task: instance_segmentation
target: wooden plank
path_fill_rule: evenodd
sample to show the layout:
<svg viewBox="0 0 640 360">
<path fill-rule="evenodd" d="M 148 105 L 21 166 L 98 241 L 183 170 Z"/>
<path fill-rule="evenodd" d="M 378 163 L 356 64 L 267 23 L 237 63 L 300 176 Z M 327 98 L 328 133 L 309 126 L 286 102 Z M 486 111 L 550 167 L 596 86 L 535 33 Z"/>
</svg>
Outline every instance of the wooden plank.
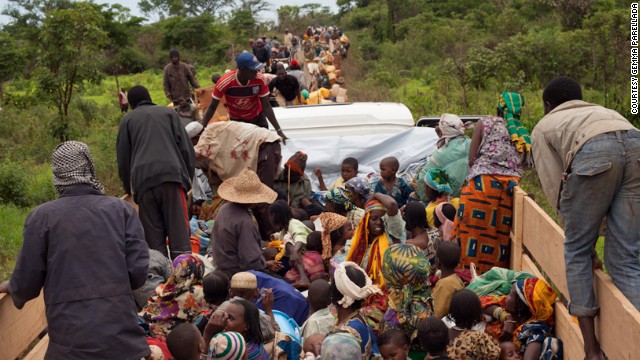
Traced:
<svg viewBox="0 0 640 360">
<path fill-rule="evenodd" d="M 638 359 L 640 352 L 640 341 L 637 340 L 640 333 L 640 314 L 612 282 L 609 276 L 598 269 L 595 274 L 594 286 L 600 309 L 600 314 L 596 319 L 596 324 L 597 334 L 603 350 L 609 359 Z"/>
<path fill-rule="evenodd" d="M 539 278 L 545 279 L 545 278 L 533 261 L 527 254 L 523 254 L 522 259 L 522 271 L 527 272 Z"/>
<path fill-rule="evenodd" d="M 548 278 L 568 301 L 569 295 L 566 280 L 564 254 L 564 235 L 563 230 L 531 199 L 525 196 L 523 211 L 523 243 L 525 247 L 539 265 Z"/>
<path fill-rule="evenodd" d="M 0 294 L 0 349 L 0 360 L 13 360 L 27 348 L 31 343 L 46 327 L 45 309 L 42 292 L 40 296 L 26 303 L 23 309 L 19 310 L 15 307 L 11 298 L 8 294 Z"/>
<path fill-rule="evenodd" d="M 523 247 L 522 237 L 523 231 L 523 214 L 524 198 L 527 194 L 520 187 L 516 187 L 514 194 L 513 219 L 513 224 L 511 232 L 510 264 L 510 268 L 516 270 L 520 270 L 522 267 L 521 259 L 522 261 Z"/>
<path fill-rule="evenodd" d="M 564 360 L 580 360 L 584 359 L 584 345 L 582 336 L 576 319 L 569 314 L 567 307 L 557 300 L 554 308 L 554 312 L 556 324 L 555 327 L 555 335 L 563 341 L 564 351 Z M 612 360 L 617 358 L 608 357 Z"/>
<path fill-rule="evenodd" d="M 48 334 L 43 337 L 29 353 L 25 356 L 23 360 L 43 360 L 45 356 L 49 343 L 49 338 Z"/>
</svg>

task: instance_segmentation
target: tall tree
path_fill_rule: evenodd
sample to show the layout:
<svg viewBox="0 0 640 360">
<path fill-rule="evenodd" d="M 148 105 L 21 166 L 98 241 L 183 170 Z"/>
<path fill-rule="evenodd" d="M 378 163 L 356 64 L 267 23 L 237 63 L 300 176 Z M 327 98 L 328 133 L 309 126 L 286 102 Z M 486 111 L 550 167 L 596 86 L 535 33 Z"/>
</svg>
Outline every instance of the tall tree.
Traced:
<svg viewBox="0 0 640 360">
<path fill-rule="evenodd" d="M 138 4 L 139 8 L 145 15 L 150 16 L 156 15 L 162 19 L 174 16 L 196 16 L 209 14 L 213 16 L 217 15 L 224 9 L 229 7 L 234 4 L 234 0 L 141 0 Z"/>
<path fill-rule="evenodd" d="M 25 55 L 22 47 L 20 47 L 17 41 L 9 34 L 5 32 L 0 32 L 0 64 L 4 64 L 0 68 L 0 103 L 3 98 L 3 86 L 4 82 L 10 80 L 21 72 L 23 68 L 25 60 Z"/>
<path fill-rule="evenodd" d="M 99 82 L 103 75 L 100 69 L 100 55 L 107 41 L 107 34 L 102 28 L 104 19 L 91 3 L 85 2 L 74 3 L 72 8 L 52 11 L 46 14 L 40 36 L 40 44 L 41 48 L 38 56 L 37 81 L 43 94 L 47 95 L 57 108 L 59 115 L 58 121 L 53 123 L 52 133 L 62 141 L 67 140 L 70 134 L 69 105 L 73 99 L 74 91 L 85 82 Z"/>
</svg>

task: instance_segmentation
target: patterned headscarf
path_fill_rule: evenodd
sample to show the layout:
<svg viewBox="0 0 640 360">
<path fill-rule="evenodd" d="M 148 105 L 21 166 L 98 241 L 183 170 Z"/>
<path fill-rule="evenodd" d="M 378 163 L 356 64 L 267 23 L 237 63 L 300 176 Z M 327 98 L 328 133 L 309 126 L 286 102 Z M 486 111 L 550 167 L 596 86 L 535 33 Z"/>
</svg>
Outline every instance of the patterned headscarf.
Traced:
<svg viewBox="0 0 640 360">
<path fill-rule="evenodd" d="M 451 114 L 443 114 L 440 119 L 438 126 L 443 136 L 437 141 L 437 147 L 440 148 L 445 145 L 447 145 L 450 140 L 458 137 L 465 136 L 465 126 L 461 119 L 457 115 Z"/>
<path fill-rule="evenodd" d="M 79 184 L 85 184 L 89 185 L 94 189 L 104 193 L 104 188 L 97 179 L 94 163 L 89 149 L 87 145 L 81 142 L 75 141 L 68 141 L 58 145 L 54 150 L 52 156 L 52 163 L 53 183 L 57 193 L 60 194 L 69 186 Z"/>
<path fill-rule="evenodd" d="M 345 183 L 345 187 L 347 186 L 352 187 L 355 191 L 356 193 L 360 194 L 363 198 L 367 199 L 370 193 L 370 186 L 369 182 L 365 179 L 360 177 L 355 177 L 350 179 Z"/>
<path fill-rule="evenodd" d="M 451 194 L 453 191 L 450 183 L 446 177 L 447 176 L 445 171 L 441 169 L 437 168 L 431 168 L 426 172 L 424 179 L 424 183 L 429 187 L 439 192 L 440 193 Z"/>
<path fill-rule="evenodd" d="M 149 300 L 143 316 L 150 324 L 151 331 L 155 335 L 166 336 L 173 327 L 182 322 L 192 322 L 207 305 L 203 295 L 202 280 L 205 270 L 204 265 L 200 258 L 192 254 L 182 254 L 173 261 L 173 273 L 165 283 L 158 286 L 156 293 Z"/>
<path fill-rule="evenodd" d="M 215 335 L 211 340 L 209 347 L 209 352 L 206 360 L 218 359 L 223 360 L 241 360 L 246 350 L 246 344 L 242 335 L 236 332 L 222 332 Z"/>
<path fill-rule="evenodd" d="M 339 214 L 329 212 L 325 212 L 318 215 L 323 228 L 322 233 L 322 258 L 326 260 L 330 258 L 332 255 L 331 233 L 336 230 L 342 227 L 349 219 Z"/>
<path fill-rule="evenodd" d="M 553 311 L 553 304 L 557 296 L 555 290 L 544 280 L 536 277 L 520 280 L 515 283 L 516 291 L 521 300 L 529 307 L 532 317 L 529 321 L 543 321 L 545 322 L 552 321 Z"/>
<path fill-rule="evenodd" d="M 324 360 L 347 360 L 360 359 L 362 358 L 361 349 L 357 339 L 352 335 L 348 333 L 335 333 L 326 337 L 322 344 L 321 351 L 321 358 Z"/>
<path fill-rule="evenodd" d="M 347 212 L 353 209 L 353 205 L 349 201 L 348 197 L 345 194 L 344 189 L 337 187 L 327 192 L 326 199 L 336 205 L 336 206 L 344 208 Z"/>
<path fill-rule="evenodd" d="M 531 142 L 529 132 L 520 120 L 520 115 L 522 112 L 522 107 L 526 104 L 524 99 L 519 93 L 503 92 L 499 98 L 498 109 L 502 118 L 505 120 L 507 129 L 516 148 L 520 154 L 525 155 L 530 154 L 531 150 Z"/>
<path fill-rule="evenodd" d="M 389 291 L 389 307 L 393 316 L 388 320 L 406 330 L 411 336 L 415 335 L 417 326 L 421 319 L 429 316 L 434 312 L 427 300 L 431 297 L 429 289 L 429 282 L 430 262 L 422 250 L 416 246 L 404 244 L 396 244 L 389 247 L 384 256 L 382 271 Z"/>
</svg>

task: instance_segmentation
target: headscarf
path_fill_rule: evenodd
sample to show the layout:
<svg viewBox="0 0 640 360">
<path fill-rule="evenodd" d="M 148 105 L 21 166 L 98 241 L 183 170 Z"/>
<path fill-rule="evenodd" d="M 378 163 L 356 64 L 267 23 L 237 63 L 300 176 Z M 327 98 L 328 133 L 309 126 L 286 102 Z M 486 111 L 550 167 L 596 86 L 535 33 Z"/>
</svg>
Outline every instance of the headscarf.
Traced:
<svg viewBox="0 0 640 360">
<path fill-rule="evenodd" d="M 207 306 L 202 287 L 202 279 L 204 275 L 205 267 L 199 257 L 189 253 L 178 256 L 173 262 L 173 273 L 165 283 L 158 286 L 155 294 L 149 300 L 144 312 L 143 316 L 150 324 L 151 331 L 154 335 L 165 336 L 178 324 L 184 322 L 192 322 Z"/>
<path fill-rule="evenodd" d="M 503 92 L 499 98 L 498 109 L 503 119 L 505 120 L 507 129 L 518 152 L 522 155 L 530 154 L 531 150 L 531 142 L 529 132 L 520 120 L 520 115 L 525 104 L 524 98 L 519 93 Z"/>
<path fill-rule="evenodd" d="M 540 321 L 547 322 L 552 320 L 553 312 L 553 304 L 557 296 L 555 291 L 547 282 L 542 279 L 534 277 L 520 280 L 515 283 L 517 293 L 521 300 L 528 306 L 532 316 L 529 321 Z"/>
<path fill-rule="evenodd" d="M 362 196 L 363 198 L 367 199 L 370 193 L 370 186 L 369 182 L 365 179 L 360 177 L 355 177 L 351 179 L 350 179 L 345 183 L 345 187 L 349 186 L 353 188 L 355 192 Z"/>
<path fill-rule="evenodd" d="M 347 211 L 353 210 L 353 205 L 349 201 L 348 197 L 345 194 L 344 189 L 337 187 L 327 192 L 326 199 L 339 207 L 343 208 Z"/>
<path fill-rule="evenodd" d="M 318 215 L 323 228 L 322 233 L 322 257 L 324 260 L 329 259 L 332 255 L 331 233 L 336 230 L 342 227 L 349 219 L 339 214 L 329 212 L 325 212 Z"/>
<path fill-rule="evenodd" d="M 94 163 L 89 149 L 87 145 L 81 142 L 75 141 L 68 141 L 58 145 L 54 150 L 52 156 L 52 163 L 53 184 L 56 190 L 59 195 L 71 185 L 82 184 L 90 185 L 94 189 L 104 193 L 104 188 L 97 179 Z"/>
<path fill-rule="evenodd" d="M 301 151 L 297 151 L 296 153 L 291 156 L 284 166 L 292 172 L 294 172 L 301 176 L 304 176 L 304 171 L 306 167 L 307 158 L 308 158 L 307 154 Z"/>
<path fill-rule="evenodd" d="M 434 212 L 441 224 L 440 229 L 442 232 L 442 237 L 445 242 L 450 240 L 453 229 L 454 222 L 446 217 L 442 210 L 445 204 L 451 204 L 448 202 L 440 202 L 436 207 Z"/>
<path fill-rule="evenodd" d="M 209 346 L 209 350 L 207 360 L 217 359 L 224 360 L 241 360 L 246 350 L 246 344 L 242 335 L 236 332 L 222 332 L 215 335 L 211 340 Z"/>
<path fill-rule="evenodd" d="M 354 336 L 348 333 L 335 333 L 326 337 L 322 344 L 321 351 L 321 358 L 324 360 L 347 360 L 360 359 L 362 358 L 361 347 Z"/>
<path fill-rule="evenodd" d="M 248 360 L 269 360 L 269 356 L 262 343 L 248 342 L 247 345 L 247 350 Z"/>
<path fill-rule="evenodd" d="M 441 169 L 437 168 L 431 168 L 426 172 L 424 179 L 424 183 L 429 187 L 441 193 L 450 194 L 453 192 L 445 171 Z"/>
<path fill-rule="evenodd" d="M 443 136 L 437 141 L 437 147 L 440 148 L 447 145 L 450 140 L 457 137 L 465 136 L 465 126 L 461 119 L 457 115 L 451 114 L 443 114 L 440 119 L 438 126 Z"/>
<path fill-rule="evenodd" d="M 348 261 L 346 261 L 338 265 L 334 273 L 334 279 L 337 290 L 343 295 L 343 298 L 337 303 L 344 308 L 348 308 L 356 301 L 365 299 L 371 295 L 376 294 L 382 295 L 382 292 L 378 286 L 372 284 L 372 281 L 362 268 L 355 263 Z M 351 267 L 364 274 L 366 282 L 364 287 L 360 287 L 353 282 L 348 276 L 346 270 L 347 267 Z"/>
<path fill-rule="evenodd" d="M 494 296 L 504 296 L 510 292 L 513 284 L 519 280 L 523 280 L 534 276 L 528 273 L 497 267 L 492 267 L 490 270 L 475 278 L 473 280 L 467 287 L 467 289 L 471 290 L 479 296 L 485 296 L 489 295 Z"/>
<path fill-rule="evenodd" d="M 386 212 L 387 210 L 379 201 L 372 199 L 365 204 L 365 215 L 355 231 L 346 260 L 354 262 L 364 267 L 366 272 L 375 284 L 381 287 L 385 287 L 385 280 L 382 274 L 382 259 L 384 254 L 389 246 L 389 240 L 385 230 L 382 234 L 377 237 L 369 244 L 369 222 L 371 212 L 375 210 L 382 210 Z M 368 261 L 363 265 L 368 249 L 369 251 Z"/>
<path fill-rule="evenodd" d="M 415 245 L 401 244 L 394 244 L 385 252 L 382 271 L 389 293 L 389 311 L 394 319 L 387 319 L 403 328 L 412 338 L 420 320 L 433 314 L 433 310 L 427 301 L 431 296 L 429 289 L 429 281 L 430 263 L 427 257 L 421 249 Z"/>
</svg>

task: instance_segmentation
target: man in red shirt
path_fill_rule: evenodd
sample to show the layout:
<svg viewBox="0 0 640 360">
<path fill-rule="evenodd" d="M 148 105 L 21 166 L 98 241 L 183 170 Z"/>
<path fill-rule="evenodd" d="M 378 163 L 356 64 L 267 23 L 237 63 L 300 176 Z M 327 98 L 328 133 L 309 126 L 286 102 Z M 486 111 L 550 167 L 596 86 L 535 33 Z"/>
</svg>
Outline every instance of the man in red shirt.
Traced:
<svg viewBox="0 0 640 360">
<path fill-rule="evenodd" d="M 279 125 L 272 108 L 268 101 L 269 89 L 262 74 L 258 72 L 266 65 L 259 62 L 254 55 L 244 51 L 236 57 L 237 69 L 226 74 L 216 83 L 212 96 L 213 98 L 203 117 L 202 124 L 206 127 L 217 108 L 220 101 L 224 95 L 227 102 L 227 109 L 231 120 L 251 123 L 268 129 L 267 118 L 283 141 L 287 139 Z"/>
</svg>

